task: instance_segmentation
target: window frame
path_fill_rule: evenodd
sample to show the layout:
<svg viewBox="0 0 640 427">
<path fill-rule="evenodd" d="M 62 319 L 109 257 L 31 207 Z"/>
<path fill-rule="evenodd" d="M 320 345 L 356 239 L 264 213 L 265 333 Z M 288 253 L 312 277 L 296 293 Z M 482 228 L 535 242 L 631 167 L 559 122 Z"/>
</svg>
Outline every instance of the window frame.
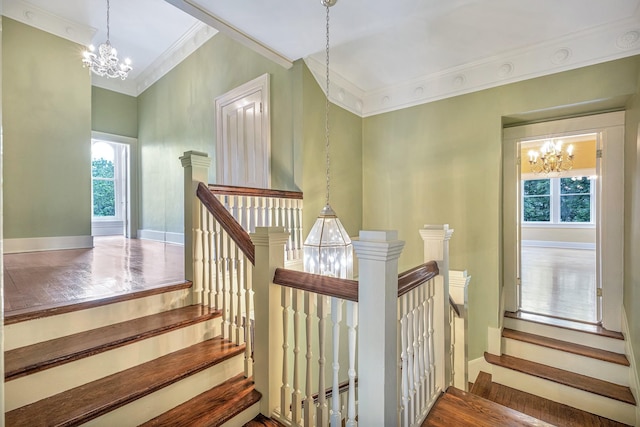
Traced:
<svg viewBox="0 0 640 427">
<path fill-rule="evenodd" d="M 123 176 L 122 153 L 123 149 L 121 144 L 105 140 L 92 139 L 92 153 L 91 160 L 93 163 L 93 145 L 96 144 L 101 143 L 109 145 L 113 149 L 114 155 L 114 174 L 112 178 L 95 177 L 91 176 L 91 217 L 93 222 L 122 221 L 123 219 L 123 213 L 121 208 L 123 196 L 122 193 Z M 114 181 L 114 207 L 115 215 L 111 216 L 98 216 L 94 215 L 94 180 L 109 181 Z"/>
<path fill-rule="evenodd" d="M 531 227 L 538 227 L 542 228 L 546 227 L 553 228 L 563 227 L 570 228 L 593 228 L 596 224 L 595 218 L 596 212 L 596 176 L 586 176 L 590 182 L 590 189 L 589 193 L 579 193 L 583 195 L 588 194 L 590 198 L 590 222 L 569 222 L 561 221 L 561 197 L 564 196 L 576 195 L 578 193 L 565 194 L 561 194 L 560 182 L 562 178 L 572 178 L 572 176 L 548 176 L 544 177 L 530 176 L 520 178 L 520 202 L 521 206 L 520 213 L 520 221 L 522 226 Z M 524 185 L 526 181 L 537 180 L 550 179 L 550 221 L 525 221 L 524 216 L 524 201 L 525 197 L 539 197 L 544 196 L 525 196 Z M 585 177 L 585 175 L 579 175 L 579 177 Z"/>
</svg>

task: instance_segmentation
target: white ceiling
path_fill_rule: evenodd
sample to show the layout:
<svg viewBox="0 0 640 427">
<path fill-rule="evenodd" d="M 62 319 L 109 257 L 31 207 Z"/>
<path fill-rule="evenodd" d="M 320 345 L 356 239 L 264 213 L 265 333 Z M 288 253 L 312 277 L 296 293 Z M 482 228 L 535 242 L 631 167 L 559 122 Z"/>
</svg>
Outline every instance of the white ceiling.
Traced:
<svg viewBox="0 0 640 427">
<path fill-rule="evenodd" d="M 331 40 L 332 100 L 357 114 L 365 116 L 534 77 L 633 55 L 640 53 L 640 0 L 344 0 L 340 0 L 331 10 Z M 324 80 L 325 9 L 317 0 L 111 0 L 111 41 L 122 57 L 129 56 L 135 67 L 126 83 L 94 78 L 94 84 L 137 95 L 218 31 L 225 33 L 286 67 L 303 57 L 318 80 Z M 97 45 L 106 39 L 106 0 L 4 0 L 4 15 L 84 44 L 90 41 Z"/>
</svg>

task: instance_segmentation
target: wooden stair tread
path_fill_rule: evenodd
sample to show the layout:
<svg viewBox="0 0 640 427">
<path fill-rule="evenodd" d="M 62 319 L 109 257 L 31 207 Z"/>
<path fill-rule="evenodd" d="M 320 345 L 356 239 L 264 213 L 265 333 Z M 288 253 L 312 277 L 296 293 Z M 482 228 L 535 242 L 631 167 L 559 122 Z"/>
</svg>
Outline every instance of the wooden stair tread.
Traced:
<svg viewBox="0 0 640 427">
<path fill-rule="evenodd" d="M 268 418 L 261 414 L 260 414 L 252 420 L 244 425 L 243 427 L 285 427 L 283 424 L 276 420 Z"/>
<path fill-rule="evenodd" d="M 253 380 L 245 378 L 243 373 L 236 376 L 168 411 L 144 423 L 139 427 L 163 426 L 217 427 L 221 425 L 257 402 L 261 399 L 261 394 L 254 389 Z"/>
<path fill-rule="evenodd" d="M 613 339 L 624 340 L 624 336 L 622 333 L 608 330 L 599 325 L 589 324 L 563 319 L 523 312 L 520 311 L 516 312 L 505 311 L 504 316 L 510 318 L 517 319 L 534 323 L 544 324 L 565 329 L 613 338 Z"/>
<path fill-rule="evenodd" d="M 482 371 L 480 371 L 470 391 L 471 393 L 484 398 L 487 399 L 491 390 L 492 380 L 492 375 Z"/>
<path fill-rule="evenodd" d="M 629 388 L 624 386 L 579 374 L 511 356 L 505 355 L 498 356 L 485 352 L 485 360 L 490 363 L 561 384 L 633 405 L 637 404 Z"/>
<path fill-rule="evenodd" d="M 502 334 L 503 337 L 563 351 L 591 358 L 625 366 L 630 366 L 628 359 L 624 354 L 617 353 L 601 349 L 586 346 L 556 339 L 510 329 L 504 328 Z"/>
<path fill-rule="evenodd" d="M 192 305 L 107 326 L 11 350 L 5 352 L 5 380 L 9 381 L 26 375 L 116 348 L 127 344 L 211 319 L 221 315 L 218 311 L 199 305 Z"/>
<path fill-rule="evenodd" d="M 220 337 L 216 337 L 158 358 L 151 361 L 80 386 L 5 413 L 6 425 L 53 426 L 67 426 L 81 424 L 158 390 L 243 352 L 245 345 L 238 346 Z"/>
<path fill-rule="evenodd" d="M 458 427 L 487 427 L 510 426 L 550 426 L 552 425 L 473 394 L 449 386 L 446 392 L 436 402 L 422 425 L 424 427 L 448 427 L 454 425 Z"/>
<path fill-rule="evenodd" d="M 33 308 L 28 308 L 9 312 L 5 312 L 4 323 L 6 325 L 47 317 L 104 306 L 112 304 L 142 298 L 189 288 L 193 285 L 189 280 L 184 282 L 160 284 L 137 292 L 123 292 L 122 294 L 110 296 L 98 299 L 94 297 L 87 297 L 86 299 L 70 304 L 66 302 Z"/>
</svg>

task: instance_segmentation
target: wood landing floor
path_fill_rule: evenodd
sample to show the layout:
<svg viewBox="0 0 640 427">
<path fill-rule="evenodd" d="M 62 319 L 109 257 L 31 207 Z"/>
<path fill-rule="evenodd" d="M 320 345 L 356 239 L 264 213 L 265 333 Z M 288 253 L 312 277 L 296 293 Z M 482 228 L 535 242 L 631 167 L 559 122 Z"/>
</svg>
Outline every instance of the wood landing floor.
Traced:
<svg viewBox="0 0 640 427">
<path fill-rule="evenodd" d="M 94 237 L 94 248 L 10 254 L 4 254 L 4 294 L 5 316 L 27 313 L 131 293 L 184 282 L 184 254 L 182 246 L 140 239 L 129 239 L 119 236 Z"/>
</svg>

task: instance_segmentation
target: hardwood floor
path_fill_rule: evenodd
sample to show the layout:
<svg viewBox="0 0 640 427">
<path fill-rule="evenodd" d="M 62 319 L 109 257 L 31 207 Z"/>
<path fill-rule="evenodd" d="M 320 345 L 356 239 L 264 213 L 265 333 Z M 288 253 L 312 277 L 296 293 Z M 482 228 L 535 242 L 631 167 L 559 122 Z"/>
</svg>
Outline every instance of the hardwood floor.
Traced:
<svg viewBox="0 0 640 427">
<path fill-rule="evenodd" d="M 5 315 L 27 312 L 141 291 L 164 285 L 184 282 L 183 246 L 145 240 L 132 239 L 116 236 L 94 237 L 94 248 L 11 254 L 4 254 L 4 293 Z"/>
<path fill-rule="evenodd" d="M 595 265 L 595 250 L 534 247 L 522 247 L 522 251 L 521 310 L 533 313 L 597 324 Z"/>
</svg>

